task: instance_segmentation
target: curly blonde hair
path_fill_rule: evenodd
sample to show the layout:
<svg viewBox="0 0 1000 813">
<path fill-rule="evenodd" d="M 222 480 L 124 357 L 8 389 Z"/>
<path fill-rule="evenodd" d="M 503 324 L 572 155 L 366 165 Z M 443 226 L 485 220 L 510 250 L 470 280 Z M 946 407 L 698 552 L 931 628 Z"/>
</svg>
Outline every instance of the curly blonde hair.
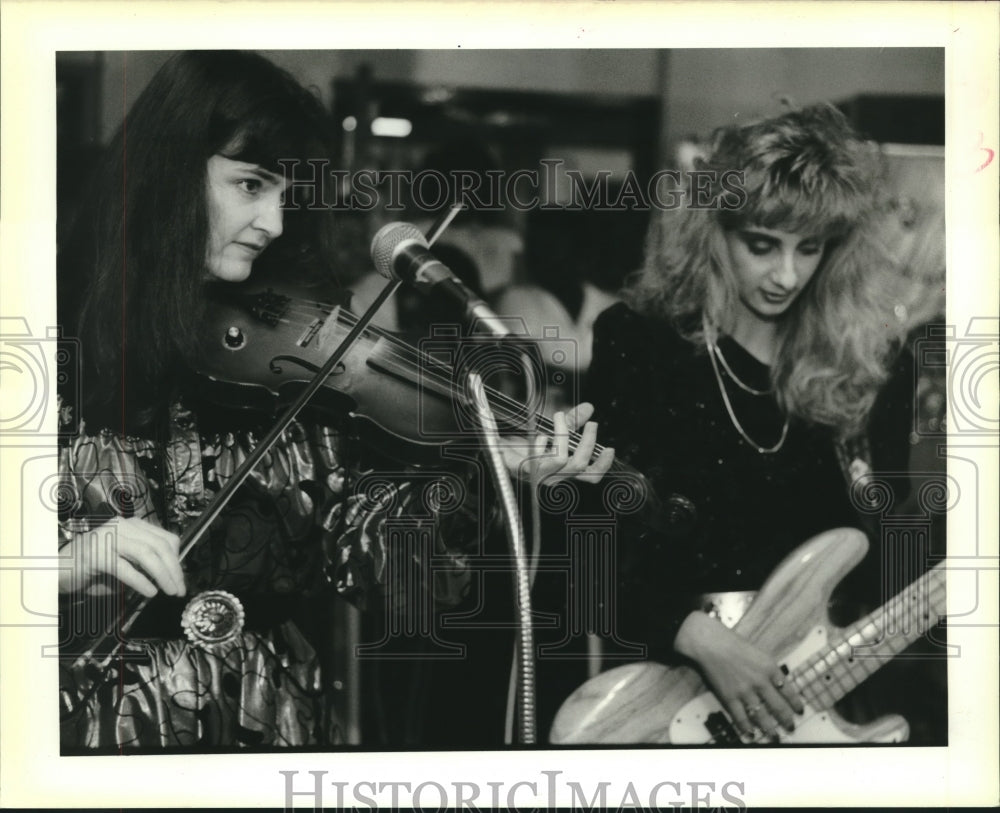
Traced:
<svg viewBox="0 0 1000 813">
<path fill-rule="evenodd" d="M 644 266 L 627 284 L 623 295 L 636 311 L 669 320 L 680 334 L 701 346 L 706 325 L 724 330 L 736 300 L 736 290 L 724 247 L 724 232 L 747 227 L 771 228 L 821 237 L 826 245 L 820 269 L 781 321 L 772 378 L 779 404 L 792 416 L 833 427 L 844 437 L 860 433 L 904 336 L 895 314 L 897 271 L 878 236 L 875 195 L 882 173 L 878 149 L 858 138 L 844 117 L 834 107 L 820 104 L 747 125 L 721 128 L 714 134 L 708 158 L 700 162 L 700 184 L 685 190 L 681 206 L 665 210 L 651 223 Z M 711 207 L 705 207 L 705 178 L 711 179 Z"/>
</svg>

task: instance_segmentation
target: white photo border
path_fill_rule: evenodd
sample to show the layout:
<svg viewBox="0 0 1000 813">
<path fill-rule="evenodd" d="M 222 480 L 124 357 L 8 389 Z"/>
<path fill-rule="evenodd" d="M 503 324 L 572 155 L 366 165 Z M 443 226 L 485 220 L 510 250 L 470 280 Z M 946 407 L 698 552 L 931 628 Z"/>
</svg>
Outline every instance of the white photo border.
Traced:
<svg viewBox="0 0 1000 813">
<path fill-rule="evenodd" d="M 219 47 L 272 49 L 391 48 L 830 47 L 944 47 L 946 55 L 946 135 L 948 268 L 948 322 L 964 336 L 996 334 L 998 293 L 997 262 L 998 116 L 998 14 L 989 4 L 907 3 L 479 3 L 21 2 L 2 0 L 1 140 L 3 185 L 0 200 L 0 316 L 23 319 L 37 333 L 55 323 L 55 52 L 66 50 L 129 50 Z M 751 750 L 590 750 L 428 753 L 317 753 L 87 757 L 59 757 L 56 661 L 37 657 L 56 637 L 51 627 L 19 625 L 24 566 L 15 564 L 46 551 L 51 513 L 22 501 L 21 476 L 27 461 L 44 455 L 44 448 L 0 444 L 0 564 L 3 624 L 0 628 L 0 804 L 5 807 L 284 806 L 287 771 L 294 771 L 295 806 L 314 807 L 309 771 L 323 771 L 324 806 L 336 806 L 336 782 L 436 782 L 450 791 L 458 780 L 483 787 L 478 804 L 486 807 L 490 783 L 502 783 L 501 803 L 516 782 L 536 783 L 538 799 L 522 784 L 513 798 L 522 806 L 572 803 L 565 784 L 574 780 L 586 789 L 608 780 L 608 799 L 617 806 L 632 782 L 642 803 L 657 782 L 739 784 L 729 790 L 747 806 L 902 806 L 996 804 L 998 800 L 997 516 L 997 435 L 949 436 L 949 455 L 966 460 L 954 470 L 964 489 L 972 489 L 978 511 L 949 515 L 949 552 L 978 573 L 978 605 L 947 633 L 962 654 L 949 665 L 949 745 L 945 748 L 898 748 Z M 55 615 L 55 569 L 31 580 L 33 588 L 46 593 L 32 607 Z M 949 605 L 956 613 L 969 611 L 966 574 L 950 574 Z M 980 390 L 984 413 L 997 415 L 996 381 Z M 559 771 L 557 799 L 545 798 L 547 772 Z M 21 528 L 37 528 L 37 540 L 28 545 Z M 439 803 L 429 790 L 422 803 Z"/>
</svg>

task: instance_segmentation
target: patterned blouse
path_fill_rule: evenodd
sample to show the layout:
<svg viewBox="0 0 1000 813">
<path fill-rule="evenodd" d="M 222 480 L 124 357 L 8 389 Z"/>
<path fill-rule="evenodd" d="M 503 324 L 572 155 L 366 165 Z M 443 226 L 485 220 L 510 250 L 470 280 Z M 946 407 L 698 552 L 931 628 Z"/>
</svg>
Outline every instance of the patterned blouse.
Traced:
<svg viewBox="0 0 1000 813">
<path fill-rule="evenodd" d="M 431 476 L 403 467 L 376 469 L 342 429 L 293 421 L 183 562 L 188 594 L 181 599 L 158 594 L 142 612 L 107 669 L 78 657 L 109 620 L 122 619 L 121 589 L 96 596 L 94 588 L 61 597 L 64 651 L 61 674 L 62 747 L 64 752 L 182 747 L 199 751 L 218 748 L 320 746 L 344 741 L 323 668 L 335 592 L 362 607 L 384 600 L 388 611 L 405 612 L 414 590 L 426 591 L 436 606 L 454 606 L 469 590 L 468 555 L 479 543 L 483 505 L 473 472 L 440 471 Z M 137 517 L 183 535 L 258 442 L 260 435 L 245 426 L 221 432 L 215 428 L 233 417 L 202 410 L 203 418 L 179 401 L 170 408 L 167 432 L 159 439 L 131 437 L 104 431 L 90 434 L 84 423 L 60 451 L 62 545 L 80 531 L 112 538 L 116 517 Z M 197 605 L 192 597 L 211 589 L 236 596 L 245 619 L 235 638 L 220 644 L 189 639 L 181 619 Z M 73 420 L 71 407 L 61 409 L 63 421 Z"/>
</svg>

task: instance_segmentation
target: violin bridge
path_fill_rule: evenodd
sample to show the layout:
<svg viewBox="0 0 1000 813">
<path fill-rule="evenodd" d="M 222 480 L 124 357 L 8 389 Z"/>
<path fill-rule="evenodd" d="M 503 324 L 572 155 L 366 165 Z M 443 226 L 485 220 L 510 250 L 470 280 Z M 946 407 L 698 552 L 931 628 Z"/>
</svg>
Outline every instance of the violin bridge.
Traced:
<svg viewBox="0 0 1000 813">
<path fill-rule="evenodd" d="M 321 314 L 308 326 L 300 339 L 299 344 L 304 347 L 315 339 L 319 348 L 327 346 L 335 346 L 342 336 L 338 336 L 338 330 L 341 309 L 339 305 L 335 305 L 330 311 L 321 310 Z"/>
</svg>

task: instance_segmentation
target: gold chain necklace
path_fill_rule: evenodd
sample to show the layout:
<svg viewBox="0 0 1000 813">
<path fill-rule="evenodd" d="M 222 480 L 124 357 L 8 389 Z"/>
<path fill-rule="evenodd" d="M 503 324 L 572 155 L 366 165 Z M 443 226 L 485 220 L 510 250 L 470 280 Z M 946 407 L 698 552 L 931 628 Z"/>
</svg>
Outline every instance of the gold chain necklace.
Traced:
<svg viewBox="0 0 1000 813">
<path fill-rule="evenodd" d="M 789 418 L 786 414 L 780 438 L 773 446 L 764 447 L 749 437 L 738 420 L 727 393 L 724 381 L 719 370 L 717 359 L 718 348 L 714 340 L 709 338 L 709 332 L 706 325 L 705 334 L 705 339 L 711 363 L 725 407 L 733 425 L 744 440 L 761 454 L 773 454 L 781 449 L 785 441 L 789 427 Z M 730 369 L 726 364 L 727 371 L 731 376 L 743 389 L 756 395 L 765 395 L 768 391 L 757 391 L 744 385 L 732 373 Z"/>
</svg>

